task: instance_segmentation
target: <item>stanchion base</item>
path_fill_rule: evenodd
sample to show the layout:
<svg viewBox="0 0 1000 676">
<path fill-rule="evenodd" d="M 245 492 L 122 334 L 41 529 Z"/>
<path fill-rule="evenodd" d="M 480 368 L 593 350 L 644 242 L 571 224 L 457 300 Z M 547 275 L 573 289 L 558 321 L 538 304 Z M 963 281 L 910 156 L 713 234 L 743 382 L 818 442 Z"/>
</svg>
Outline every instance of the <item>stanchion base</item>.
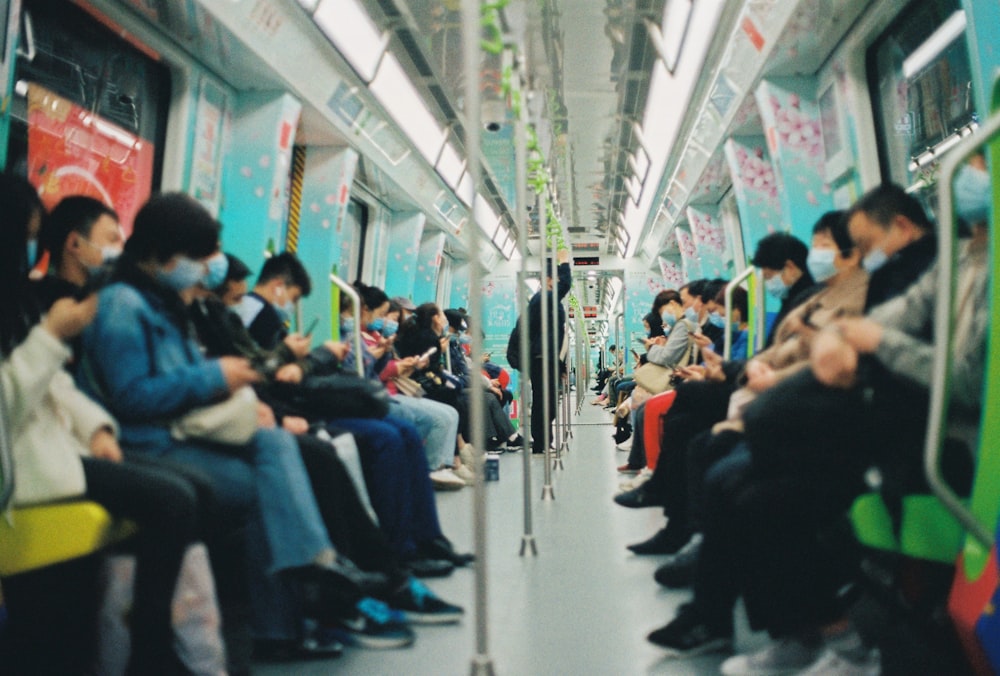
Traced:
<svg viewBox="0 0 1000 676">
<path fill-rule="evenodd" d="M 536 542 L 534 536 L 530 535 L 523 535 L 520 548 L 519 556 L 524 557 L 527 551 L 533 556 L 538 556 Z"/>
<path fill-rule="evenodd" d="M 553 486 L 549 485 L 544 485 L 542 490 L 542 494 L 541 498 L 543 501 L 548 500 L 555 500 L 555 498 L 553 490 Z"/>
<path fill-rule="evenodd" d="M 561 456 L 557 456 L 553 462 L 553 470 L 564 470 L 563 462 Z"/>
<path fill-rule="evenodd" d="M 495 672 L 491 658 L 487 655 L 476 655 L 473 658 L 470 668 L 470 672 L 471 676 L 494 676 Z"/>
</svg>

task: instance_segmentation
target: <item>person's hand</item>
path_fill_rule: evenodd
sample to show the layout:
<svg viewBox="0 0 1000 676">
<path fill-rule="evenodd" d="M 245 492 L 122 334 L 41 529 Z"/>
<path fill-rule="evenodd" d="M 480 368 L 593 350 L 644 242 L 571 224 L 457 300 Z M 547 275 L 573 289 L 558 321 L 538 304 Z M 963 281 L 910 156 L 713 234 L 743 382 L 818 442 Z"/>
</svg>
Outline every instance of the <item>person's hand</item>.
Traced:
<svg viewBox="0 0 1000 676">
<path fill-rule="evenodd" d="M 311 348 L 311 338 L 297 333 L 286 335 L 283 342 L 293 354 L 297 358 L 303 358 L 308 355 Z"/>
<path fill-rule="evenodd" d="M 234 392 L 244 386 L 255 383 L 260 381 L 262 377 L 251 365 L 247 359 L 241 357 L 225 356 L 217 359 L 227 386 L 230 392 Z"/>
<path fill-rule="evenodd" d="M 309 422 L 304 418 L 296 416 L 285 416 L 282 421 L 282 428 L 292 434 L 298 435 L 307 434 L 309 431 Z"/>
<path fill-rule="evenodd" d="M 570 258 L 570 253 L 568 249 L 558 249 L 556 256 L 557 263 L 560 264 L 568 263 Z"/>
<path fill-rule="evenodd" d="M 350 350 L 350 345 L 346 342 L 337 342 L 329 340 L 323 343 L 324 347 L 337 357 L 338 361 L 343 361 Z"/>
<path fill-rule="evenodd" d="M 862 319 L 848 319 L 837 321 L 836 326 L 846 343 L 860 353 L 866 354 L 875 352 L 881 342 L 883 331 L 881 325 L 869 319 Z"/>
<path fill-rule="evenodd" d="M 405 377 L 410 375 L 415 370 L 417 363 L 417 359 L 412 356 L 405 358 L 396 360 L 396 367 L 398 375 Z"/>
<path fill-rule="evenodd" d="M 386 344 L 378 344 L 370 347 L 366 346 L 367 352 L 377 359 L 381 358 L 386 352 L 387 348 Z"/>
<path fill-rule="evenodd" d="M 295 384 L 301 383 L 304 376 L 304 373 L 300 365 L 296 363 L 290 363 L 284 365 L 277 370 L 274 377 L 276 381 L 281 382 Z"/>
<path fill-rule="evenodd" d="M 858 352 L 835 330 L 821 331 L 812 344 L 810 359 L 810 365 L 817 380 L 826 386 L 840 388 L 849 388 L 854 384 L 858 365 Z"/>
<path fill-rule="evenodd" d="M 123 455 L 117 440 L 111 430 L 102 427 L 91 436 L 89 447 L 92 458 L 118 463 L 123 460 Z"/>
<path fill-rule="evenodd" d="M 262 402 L 257 402 L 257 422 L 259 428 L 270 429 L 276 427 L 277 425 L 273 410 L 270 406 Z"/>
<path fill-rule="evenodd" d="M 661 346 L 666 344 L 667 340 L 668 339 L 664 336 L 658 336 L 653 339 L 653 343 L 656 345 L 660 345 Z"/>
<path fill-rule="evenodd" d="M 68 340 L 80 334 L 91 322 L 96 314 L 98 303 L 98 298 L 96 292 L 80 301 L 70 298 L 64 298 L 56 301 L 52 306 L 42 322 L 43 327 L 51 334 L 61 340 Z"/>
<path fill-rule="evenodd" d="M 767 364 L 759 360 L 755 359 L 748 362 L 746 369 L 747 381 L 747 388 L 752 391 L 758 393 L 765 391 L 776 384 L 777 380 L 775 371 Z"/>
<path fill-rule="evenodd" d="M 698 332 L 693 334 L 689 334 L 694 342 L 701 348 L 706 348 L 713 345 L 713 341 L 707 336 Z"/>
<path fill-rule="evenodd" d="M 706 379 L 707 368 L 705 366 L 697 365 L 691 365 L 686 367 L 682 367 L 675 372 L 685 380 L 690 380 L 694 381 Z"/>
</svg>

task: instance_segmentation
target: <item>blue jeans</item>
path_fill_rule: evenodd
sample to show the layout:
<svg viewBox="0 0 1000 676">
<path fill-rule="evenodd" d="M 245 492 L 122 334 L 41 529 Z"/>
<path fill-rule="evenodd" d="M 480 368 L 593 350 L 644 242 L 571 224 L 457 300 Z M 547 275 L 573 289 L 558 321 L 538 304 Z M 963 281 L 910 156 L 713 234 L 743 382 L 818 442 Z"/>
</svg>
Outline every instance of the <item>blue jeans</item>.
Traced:
<svg viewBox="0 0 1000 676">
<path fill-rule="evenodd" d="M 452 464 L 455 453 L 459 422 L 459 415 L 456 409 L 446 404 L 428 399 L 398 395 L 392 397 L 391 415 L 405 419 L 414 425 L 423 438 L 425 450 L 429 467 L 433 469 Z"/>
<path fill-rule="evenodd" d="M 370 496 L 381 526 L 393 548 L 404 558 L 414 556 L 418 544 L 441 536 L 433 489 L 429 477 L 429 470 L 419 433 L 409 422 L 391 415 L 383 419 L 365 419 L 339 418 L 332 421 L 337 427 L 352 432 L 360 451 L 362 465 Z"/>
</svg>

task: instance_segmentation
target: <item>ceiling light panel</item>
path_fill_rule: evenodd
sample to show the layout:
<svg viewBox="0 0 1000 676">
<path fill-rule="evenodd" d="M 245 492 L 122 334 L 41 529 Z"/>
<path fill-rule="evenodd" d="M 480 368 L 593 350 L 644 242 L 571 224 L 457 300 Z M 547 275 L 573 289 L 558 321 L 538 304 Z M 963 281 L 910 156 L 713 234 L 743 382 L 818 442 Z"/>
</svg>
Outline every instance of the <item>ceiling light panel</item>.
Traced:
<svg viewBox="0 0 1000 676">
<path fill-rule="evenodd" d="M 365 82 L 370 82 L 375 74 L 386 45 L 387 40 L 356 0 L 323 0 L 318 6 L 313 16 L 314 21 L 320 29 Z"/>
<path fill-rule="evenodd" d="M 430 164 L 434 163 L 444 142 L 444 134 L 434 117 L 392 53 L 386 51 L 374 79 L 368 88 L 403 130 L 420 153 Z"/>
</svg>

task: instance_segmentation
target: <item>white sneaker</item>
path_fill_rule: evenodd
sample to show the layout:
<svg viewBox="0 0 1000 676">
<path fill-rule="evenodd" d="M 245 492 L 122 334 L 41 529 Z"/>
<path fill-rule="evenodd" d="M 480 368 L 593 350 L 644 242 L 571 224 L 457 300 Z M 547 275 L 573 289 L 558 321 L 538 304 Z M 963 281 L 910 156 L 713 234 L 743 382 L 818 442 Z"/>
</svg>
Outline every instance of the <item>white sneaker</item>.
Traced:
<svg viewBox="0 0 1000 676">
<path fill-rule="evenodd" d="M 459 456 L 464 466 L 466 466 L 471 469 L 477 466 L 477 462 L 482 462 L 482 454 L 471 444 L 467 443 L 459 450 Z"/>
<path fill-rule="evenodd" d="M 626 440 L 616 445 L 616 449 L 620 451 L 629 451 L 633 448 L 633 444 L 634 434 Z"/>
<path fill-rule="evenodd" d="M 464 464 L 452 470 L 451 471 L 463 481 L 465 485 L 470 485 L 474 484 L 476 477 L 474 472 L 469 465 Z"/>
<path fill-rule="evenodd" d="M 881 658 L 879 649 L 872 649 L 861 662 L 851 661 L 833 649 L 827 648 L 809 668 L 801 672 L 802 675 L 815 676 L 881 676 Z"/>
<path fill-rule="evenodd" d="M 622 492 L 628 491 L 637 488 L 649 480 L 653 476 L 653 471 L 647 467 L 642 469 L 632 480 L 623 482 L 619 486 L 619 490 Z"/>
<path fill-rule="evenodd" d="M 434 489 L 443 491 L 458 490 L 465 486 L 466 482 L 452 470 L 447 468 L 434 471 L 429 474 Z"/>
<path fill-rule="evenodd" d="M 817 638 L 808 644 L 795 637 L 789 636 L 773 642 L 757 652 L 733 656 L 722 663 L 720 671 L 725 676 L 772 676 L 797 673 L 813 664 L 823 649 L 823 643 Z"/>
</svg>

